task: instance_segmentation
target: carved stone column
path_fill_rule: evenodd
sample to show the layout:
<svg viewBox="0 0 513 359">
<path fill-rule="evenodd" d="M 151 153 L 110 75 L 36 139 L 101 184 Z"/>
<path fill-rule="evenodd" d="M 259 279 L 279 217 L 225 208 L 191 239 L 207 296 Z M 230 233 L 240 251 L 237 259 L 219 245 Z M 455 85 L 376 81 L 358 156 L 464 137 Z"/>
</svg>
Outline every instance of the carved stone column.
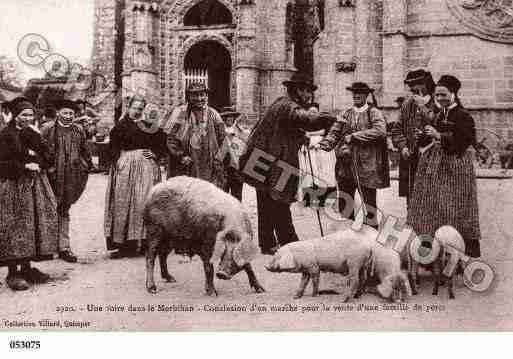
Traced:
<svg viewBox="0 0 513 359">
<path fill-rule="evenodd" d="M 256 118 L 260 106 L 259 85 L 259 75 L 257 45 L 257 6 L 252 2 L 246 2 L 239 5 L 239 19 L 236 43 L 237 63 L 234 64 L 235 68 L 236 84 L 237 88 L 236 93 L 236 106 L 238 111 L 245 114 L 250 118 Z"/>
<path fill-rule="evenodd" d="M 408 70 L 406 62 L 407 52 L 407 42 L 406 38 L 407 26 L 407 0 L 384 0 L 383 3 L 383 96 L 383 106 L 395 106 L 394 102 L 395 98 L 404 94 L 404 78 Z"/>
<path fill-rule="evenodd" d="M 156 45 L 155 36 L 158 19 L 158 5 L 144 2 L 134 1 L 127 10 L 130 10 L 130 19 L 127 23 L 125 34 L 126 34 L 126 42 L 124 62 L 123 85 L 124 93 L 123 97 L 126 101 L 127 97 L 136 94 L 144 96 L 149 102 L 160 103 L 160 96 L 158 82 L 158 73 L 156 69 L 157 43 Z"/>
</svg>

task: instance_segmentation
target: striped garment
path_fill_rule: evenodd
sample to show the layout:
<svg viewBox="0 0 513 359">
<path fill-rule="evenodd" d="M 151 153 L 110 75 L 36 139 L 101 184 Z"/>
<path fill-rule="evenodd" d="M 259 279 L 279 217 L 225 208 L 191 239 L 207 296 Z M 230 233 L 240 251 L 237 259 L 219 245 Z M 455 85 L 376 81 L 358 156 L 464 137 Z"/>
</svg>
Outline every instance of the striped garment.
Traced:
<svg viewBox="0 0 513 359">
<path fill-rule="evenodd" d="M 414 188 L 411 199 L 408 215 L 408 222 L 418 235 L 427 235 L 434 236 L 435 231 L 443 225 L 453 225 L 460 233 L 464 239 L 466 247 L 466 254 L 472 257 L 480 257 L 480 232 L 476 182 L 472 154 L 468 151 L 461 155 L 447 153 L 440 144 L 436 144 L 421 157 L 416 174 Z"/>
<path fill-rule="evenodd" d="M 196 117 L 195 113 L 185 104 L 174 109 L 169 118 L 161 124 L 162 128 L 168 136 L 167 141 L 168 147 L 171 157 L 168 168 L 168 177 L 184 175 L 205 180 L 214 184 L 223 189 L 226 184 L 226 174 L 222 161 L 217 159 L 216 155 L 224 142 L 225 136 L 225 126 L 220 116 L 215 109 L 208 106 Z M 181 162 L 182 158 L 186 156 L 192 158 L 192 164 L 188 166 L 183 166 Z"/>
<path fill-rule="evenodd" d="M 39 133 L 29 128 L 18 130 L 13 121 L 5 129 L 0 132 L 0 266 L 9 265 L 10 261 L 52 259 L 58 248 L 57 215 L 57 203 L 46 174 L 46 170 L 52 161 L 47 145 Z M 38 163 L 42 171 L 38 173 L 29 171 L 24 166 L 28 163 Z"/>
<path fill-rule="evenodd" d="M 143 149 L 138 150 L 122 151 L 116 165 L 111 167 L 111 171 L 106 194 L 105 217 L 105 235 L 107 239 L 107 246 L 109 250 L 119 248 L 128 241 L 136 241 L 139 249 L 141 246 L 141 242 L 146 236 L 146 232 L 143 223 L 143 209 L 146 198 L 153 186 L 161 181 L 161 177 L 160 168 L 155 160 L 143 157 Z"/>
<path fill-rule="evenodd" d="M 42 172 L 38 174 L 26 175 L 14 180 L 10 179 L 0 179 L 0 266 L 8 265 L 11 261 L 28 260 L 37 261 L 51 259 L 58 249 L 57 216 L 57 204 L 46 175 Z"/>
<path fill-rule="evenodd" d="M 399 196 L 404 197 L 410 197 L 414 184 L 415 173 L 418 163 L 418 149 L 419 145 L 423 146 L 427 144 L 429 140 L 424 138 L 415 141 L 414 134 L 414 129 L 422 129 L 425 125 L 433 123 L 439 110 L 435 103 L 433 98 L 424 106 L 417 105 L 414 99 L 410 97 L 405 101 L 400 110 L 398 119 L 392 122 L 391 135 L 393 144 L 399 149 L 399 154 L 406 146 L 412 155 L 409 160 L 405 160 L 401 155 L 399 162 Z"/>
</svg>

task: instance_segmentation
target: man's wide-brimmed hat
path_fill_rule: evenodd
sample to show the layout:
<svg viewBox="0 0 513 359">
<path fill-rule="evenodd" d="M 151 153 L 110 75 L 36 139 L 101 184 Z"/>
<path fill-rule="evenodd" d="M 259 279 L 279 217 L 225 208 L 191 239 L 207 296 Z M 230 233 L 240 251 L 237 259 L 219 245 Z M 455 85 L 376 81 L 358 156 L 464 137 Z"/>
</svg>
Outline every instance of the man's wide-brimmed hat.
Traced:
<svg viewBox="0 0 513 359">
<path fill-rule="evenodd" d="M 369 93 L 374 92 L 374 89 L 369 87 L 366 83 L 362 82 L 354 82 L 350 87 L 346 87 L 347 90 L 357 93 Z"/>
<path fill-rule="evenodd" d="M 204 82 L 196 81 L 197 82 L 192 82 L 187 86 L 186 91 L 188 93 L 206 92 L 208 93 L 209 91 L 205 83 Z"/>
<path fill-rule="evenodd" d="M 405 84 L 410 85 L 415 83 L 424 82 L 427 80 L 432 79 L 431 74 L 431 73 L 422 69 L 419 69 L 408 72 L 405 80 L 404 81 Z"/>
<path fill-rule="evenodd" d="M 76 112 L 80 111 L 79 110 L 79 105 L 78 107 L 77 102 L 67 99 L 62 99 L 54 102 L 54 105 L 57 111 L 62 110 L 60 109 L 66 108 L 70 109 Z"/>
<path fill-rule="evenodd" d="M 236 117 L 241 115 L 238 111 L 237 113 L 235 106 L 226 106 L 228 107 L 223 107 L 222 111 L 220 114 L 220 116 L 225 117 Z"/>
<path fill-rule="evenodd" d="M 312 91 L 313 91 L 317 90 L 317 86 L 313 84 L 313 80 L 309 75 L 302 73 L 294 73 L 291 78 L 292 79 L 283 82 L 283 85 L 287 87 L 294 86 L 303 86 L 307 87 Z"/>
<path fill-rule="evenodd" d="M 34 106 L 30 100 L 23 96 L 19 96 L 7 103 L 7 106 L 12 115 L 13 118 L 16 118 L 22 111 L 26 109 L 30 109 L 35 110 Z"/>
</svg>

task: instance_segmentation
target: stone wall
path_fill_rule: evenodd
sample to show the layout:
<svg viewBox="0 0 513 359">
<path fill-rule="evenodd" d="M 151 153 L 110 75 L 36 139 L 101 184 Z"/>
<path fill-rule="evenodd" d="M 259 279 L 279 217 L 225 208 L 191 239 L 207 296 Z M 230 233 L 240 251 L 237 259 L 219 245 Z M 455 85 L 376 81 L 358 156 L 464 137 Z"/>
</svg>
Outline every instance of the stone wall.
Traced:
<svg viewBox="0 0 513 359">
<path fill-rule="evenodd" d="M 324 28 L 313 45 L 314 81 L 320 86 L 315 96 L 322 110 L 335 111 L 344 109 L 351 105 L 351 95 L 345 88 L 354 81 L 365 81 L 375 88 L 378 101 L 384 107 L 389 120 L 397 116 L 394 99 L 407 94 L 403 81 L 408 71 L 421 67 L 431 70 L 435 78 L 446 73 L 454 74 L 462 80 L 461 100 L 471 110 L 480 128 L 487 128 L 513 139 L 512 113 L 513 109 L 513 19 L 488 14 L 474 7 L 470 10 L 462 7 L 462 2 L 455 0 L 364 0 L 351 1 L 324 0 Z M 146 79 L 156 92 L 161 103 L 168 109 L 183 101 L 183 59 L 187 47 L 199 39 L 213 39 L 227 48 L 232 58 L 231 94 L 233 103 L 253 121 L 260 117 L 274 100 L 285 93 L 282 81 L 289 78 L 294 71 L 294 53 L 307 53 L 311 50 L 295 51 L 290 17 L 287 9 L 297 4 L 296 0 L 237 1 L 233 0 L 220 0 L 232 13 L 234 22 L 232 26 L 188 29 L 183 26 L 183 17 L 187 11 L 201 0 L 159 0 L 160 9 L 154 25 L 152 68 L 157 72 L 156 78 Z M 105 76 L 106 80 L 121 88 L 120 74 L 133 64 L 132 18 L 122 16 L 124 10 L 133 0 L 95 0 L 97 11 L 92 67 Z M 113 99 L 101 102 L 100 111 L 108 118 L 114 118 Z M 300 0 L 305 4 L 320 4 L 317 0 Z"/>
<path fill-rule="evenodd" d="M 289 47 L 287 35 L 287 6 L 291 2 L 276 0 L 270 0 L 260 6 L 260 23 L 259 28 L 261 48 L 257 50 L 260 52 L 260 60 L 258 65 L 260 74 L 260 79 L 259 84 L 261 93 L 260 102 L 259 115 L 263 115 L 268 106 L 277 98 L 285 93 L 282 82 L 290 78 L 291 74 L 295 71 L 293 64 L 293 47 Z"/>
<path fill-rule="evenodd" d="M 477 29 L 460 21 L 478 21 L 464 8 L 460 9 L 464 18 L 458 18 L 460 2 L 453 0 L 385 0 L 380 1 L 360 0 L 356 2 L 356 8 L 341 7 L 337 0 L 326 0 L 326 27 L 315 45 L 315 77 L 320 89 L 317 94 L 322 110 L 337 110 L 351 105 L 350 95 L 344 88 L 354 80 L 366 81 L 376 88 L 377 99 L 385 108 L 388 119 L 397 117 L 394 99 L 408 93 L 403 81 L 408 71 L 419 68 L 426 68 L 432 71 L 435 80 L 444 74 L 453 74 L 462 80 L 461 100 L 476 119 L 479 137 L 484 136 L 487 128 L 513 141 L 513 36 L 509 37 L 513 30 L 513 18 L 510 26 L 502 30 L 504 36 L 483 34 L 497 24 L 494 19 L 487 20 L 485 11 L 481 16 L 481 22 L 476 25 Z M 355 72 L 337 70 L 353 61 L 356 65 Z M 490 142 L 498 142 L 489 133 Z"/>
<path fill-rule="evenodd" d="M 344 108 L 351 102 L 350 96 L 345 89 L 355 78 L 354 70 L 337 70 L 337 64 L 350 64 L 355 62 L 355 33 L 354 29 L 355 13 L 353 8 L 340 6 L 338 0 L 326 0 L 325 5 L 325 28 L 320 34 L 314 45 L 314 80 L 320 89 L 316 92 L 316 101 L 320 103 L 321 110 L 326 110 L 330 111 Z"/>
<path fill-rule="evenodd" d="M 93 89 L 90 100 L 95 104 L 100 115 L 103 120 L 113 124 L 115 119 L 119 114 L 120 97 L 117 90 L 121 87 L 120 78 L 121 70 L 120 65 L 120 61 L 123 57 L 123 43 L 121 34 L 123 31 L 123 11 L 125 4 L 123 0 L 95 0 L 95 11 L 94 34 L 92 57 L 91 61 L 92 65 L 92 69 L 95 74 L 95 86 Z"/>
</svg>

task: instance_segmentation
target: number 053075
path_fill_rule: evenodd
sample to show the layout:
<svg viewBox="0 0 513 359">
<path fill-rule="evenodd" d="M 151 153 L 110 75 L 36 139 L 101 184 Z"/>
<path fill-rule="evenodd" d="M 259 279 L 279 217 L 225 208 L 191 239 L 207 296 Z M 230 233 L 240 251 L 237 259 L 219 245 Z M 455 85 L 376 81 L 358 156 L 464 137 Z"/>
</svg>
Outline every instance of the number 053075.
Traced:
<svg viewBox="0 0 513 359">
<path fill-rule="evenodd" d="M 41 344 L 39 340 L 10 340 L 9 343 L 10 348 L 12 349 L 29 350 L 40 349 L 41 345 Z"/>
</svg>

